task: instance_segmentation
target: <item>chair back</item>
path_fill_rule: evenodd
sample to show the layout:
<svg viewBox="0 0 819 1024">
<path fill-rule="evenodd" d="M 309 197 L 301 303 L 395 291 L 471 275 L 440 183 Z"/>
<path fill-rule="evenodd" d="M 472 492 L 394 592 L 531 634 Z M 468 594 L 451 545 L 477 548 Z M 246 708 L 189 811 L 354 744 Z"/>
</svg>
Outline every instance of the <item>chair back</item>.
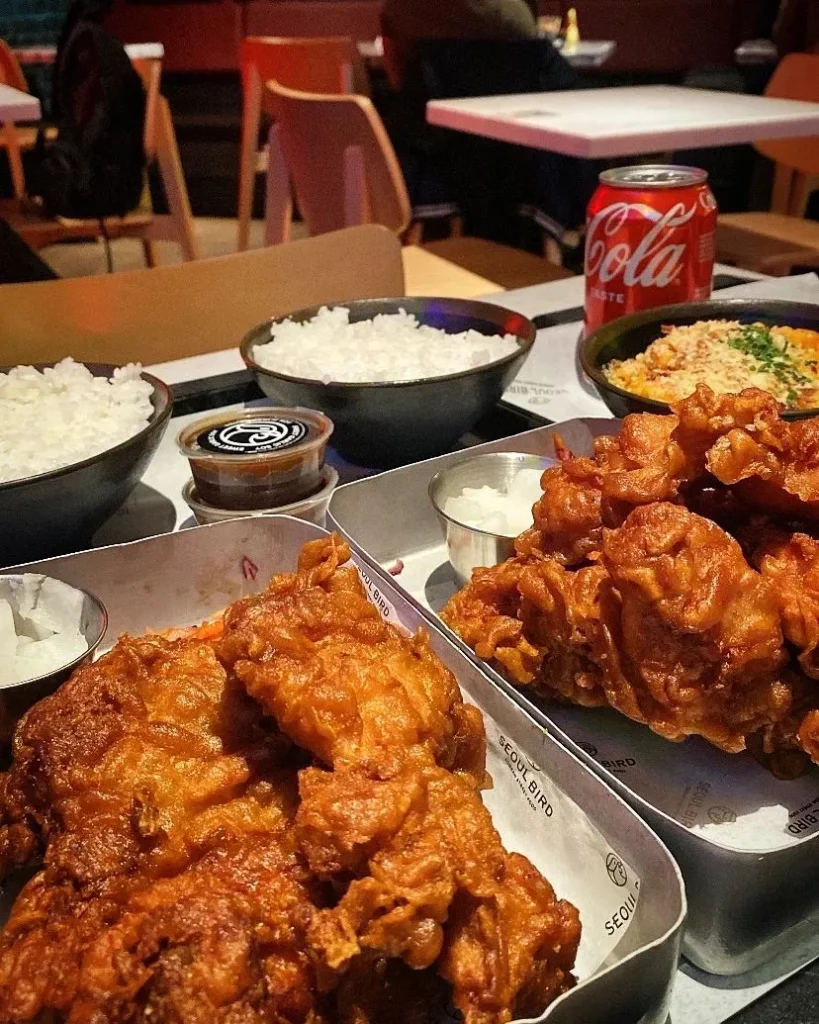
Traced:
<svg viewBox="0 0 819 1024">
<path fill-rule="evenodd" d="M 29 87 L 21 66 L 13 50 L 4 40 L 0 38 L 0 84 L 4 84 L 23 92 L 29 92 Z"/>
<path fill-rule="evenodd" d="M 267 84 L 269 105 L 274 116 L 280 144 L 302 216 L 312 234 L 316 235 L 361 223 L 381 224 L 398 235 L 405 231 L 411 219 L 411 207 L 402 170 L 381 119 L 369 99 L 358 95 L 333 96 L 295 91 L 270 80 Z"/>
<path fill-rule="evenodd" d="M 0 286 L 0 335 L 3 339 L 3 363 L 11 364 L 57 360 L 69 355 L 86 362 L 141 362 L 148 365 L 238 346 L 245 333 L 260 322 L 310 305 L 405 294 L 400 244 L 387 230 L 377 226 L 365 226 L 322 237 L 228 256 L 111 275 Z"/>
<path fill-rule="evenodd" d="M 781 61 L 769 83 L 765 95 L 770 97 L 819 103 L 819 54 L 794 53 L 787 56 Z M 765 141 L 758 143 L 756 147 L 766 157 L 801 174 L 819 175 L 819 135 L 815 137 Z"/>
<path fill-rule="evenodd" d="M 243 84 L 247 89 L 247 76 L 255 71 L 263 81 L 274 79 L 286 87 L 306 92 L 336 94 L 353 92 L 353 76 L 357 53 L 353 40 L 347 37 L 286 38 L 280 37 L 247 37 L 241 42 L 240 59 Z"/>
</svg>

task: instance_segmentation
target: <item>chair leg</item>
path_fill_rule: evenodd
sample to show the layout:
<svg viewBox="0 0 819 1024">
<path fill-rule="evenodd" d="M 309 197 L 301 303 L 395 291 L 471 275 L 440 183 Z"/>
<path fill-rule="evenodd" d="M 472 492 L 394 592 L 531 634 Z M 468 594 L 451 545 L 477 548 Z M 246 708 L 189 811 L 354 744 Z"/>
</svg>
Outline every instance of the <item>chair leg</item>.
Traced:
<svg viewBox="0 0 819 1024">
<path fill-rule="evenodd" d="M 155 243 L 151 239 L 145 238 L 142 240 L 142 244 L 145 262 L 146 267 L 151 268 L 157 267 L 158 263 Z"/>
<path fill-rule="evenodd" d="M 463 237 L 463 219 L 461 216 L 456 214 L 449 218 L 449 229 L 450 237 L 455 238 Z"/>
<path fill-rule="evenodd" d="M 290 241 L 291 235 L 293 205 L 291 183 L 276 124 L 271 126 L 268 138 L 268 168 L 266 177 L 265 216 L 265 245 L 270 246 Z"/>
<path fill-rule="evenodd" d="M 171 219 L 174 223 L 176 238 L 182 250 L 184 260 L 192 260 L 200 258 L 194 223 L 169 106 L 164 96 L 159 98 L 157 142 L 157 157 L 170 212 Z"/>
<path fill-rule="evenodd" d="M 25 177 L 15 124 L 11 121 L 0 125 L 4 133 L 14 196 L 16 200 L 21 201 L 25 196 Z"/>
<path fill-rule="evenodd" d="M 244 84 L 242 128 L 239 171 L 238 230 L 237 251 L 244 251 L 248 248 L 249 240 L 258 145 L 258 135 L 261 116 L 262 84 L 258 73 L 254 68 L 249 70 Z"/>
<path fill-rule="evenodd" d="M 562 266 L 563 260 L 562 250 L 558 242 L 550 234 L 544 234 L 544 256 L 548 262 L 558 266 Z"/>
<path fill-rule="evenodd" d="M 404 245 L 413 246 L 422 246 L 424 229 L 422 221 L 413 221 L 404 233 L 402 241 Z"/>
</svg>

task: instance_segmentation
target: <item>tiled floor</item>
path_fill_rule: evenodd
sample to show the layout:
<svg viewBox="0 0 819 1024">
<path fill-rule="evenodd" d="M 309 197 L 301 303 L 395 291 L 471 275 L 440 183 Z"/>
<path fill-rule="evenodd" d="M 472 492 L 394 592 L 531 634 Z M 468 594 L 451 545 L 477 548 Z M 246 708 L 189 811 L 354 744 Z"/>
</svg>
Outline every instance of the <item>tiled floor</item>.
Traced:
<svg viewBox="0 0 819 1024">
<path fill-rule="evenodd" d="M 67 277 L 88 276 L 106 273 L 106 260 L 104 247 L 101 242 L 56 245 L 43 250 L 40 254 L 60 276 Z M 236 219 L 222 218 L 196 218 L 196 226 L 203 258 L 229 254 L 235 251 L 237 230 Z M 145 266 L 141 243 L 134 239 L 121 239 L 112 242 L 114 271 L 141 269 Z M 180 262 L 179 248 L 173 243 L 160 242 L 157 246 L 161 263 Z M 263 221 L 253 221 L 251 228 L 251 247 L 261 246 L 263 235 Z M 299 223 L 293 226 L 293 238 L 303 237 L 304 233 Z"/>
</svg>

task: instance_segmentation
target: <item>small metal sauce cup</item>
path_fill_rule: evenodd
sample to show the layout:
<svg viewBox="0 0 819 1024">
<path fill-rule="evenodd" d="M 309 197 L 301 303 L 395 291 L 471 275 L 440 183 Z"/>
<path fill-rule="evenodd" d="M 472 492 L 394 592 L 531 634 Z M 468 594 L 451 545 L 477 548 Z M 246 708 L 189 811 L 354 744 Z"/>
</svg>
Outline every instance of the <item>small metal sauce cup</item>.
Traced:
<svg viewBox="0 0 819 1024">
<path fill-rule="evenodd" d="M 0 687 L 0 753 L 5 753 L 17 723 L 34 704 L 55 692 L 72 674 L 79 667 L 92 659 L 106 632 L 108 624 L 108 613 L 101 601 L 92 593 L 71 585 L 73 589 L 83 594 L 83 606 L 79 628 L 88 645 L 87 650 L 67 663 L 37 677 Z M 0 579 L 0 597 L 12 601 L 11 585 L 20 583 L 23 577 L 19 574 L 1 574 Z"/>
<path fill-rule="evenodd" d="M 514 555 L 514 537 L 485 531 L 454 520 L 442 510 L 448 498 L 460 496 L 464 488 L 488 486 L 503 491 L 508 490 L 517 473 L 524 469 L 547 469 L 555 464 L 555 460 L 549 457 L 520 453 L 496 452 L 477 456 L 441 470 L 430 481 L 428 492 L 445 534 L 449 556 L 456 578 L 461 585 L 467 583 L 476 567 L 496 565 Z"/>
</svg>

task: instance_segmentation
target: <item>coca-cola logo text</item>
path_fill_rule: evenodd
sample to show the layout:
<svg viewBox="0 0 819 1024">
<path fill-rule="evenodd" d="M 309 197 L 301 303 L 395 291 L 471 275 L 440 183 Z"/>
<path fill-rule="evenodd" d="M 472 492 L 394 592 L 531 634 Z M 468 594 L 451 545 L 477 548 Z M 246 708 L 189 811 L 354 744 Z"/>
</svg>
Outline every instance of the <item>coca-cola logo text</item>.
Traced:
<svg viewBox="0 0 819 1024">
<path fill-rule="evenodd" d="M 665 288 L 677 278 L 683 268 L 686 243 L 673 240 L 676 230 L 690 222 L 698 211 L 696 202 L 688 208 L 680 201 L 662 215 L 644 204 L 616 202 L 601 210 L 590 222 L 587 235 L 586 258 L 586 276 L 606 285 L 621 275 L 625 287 L 636 286 Z M 610 244 L 611 238 L 621 230 L 630 216 L 654 223 L 633 250 L 627 240 Z"/>
</svg>

